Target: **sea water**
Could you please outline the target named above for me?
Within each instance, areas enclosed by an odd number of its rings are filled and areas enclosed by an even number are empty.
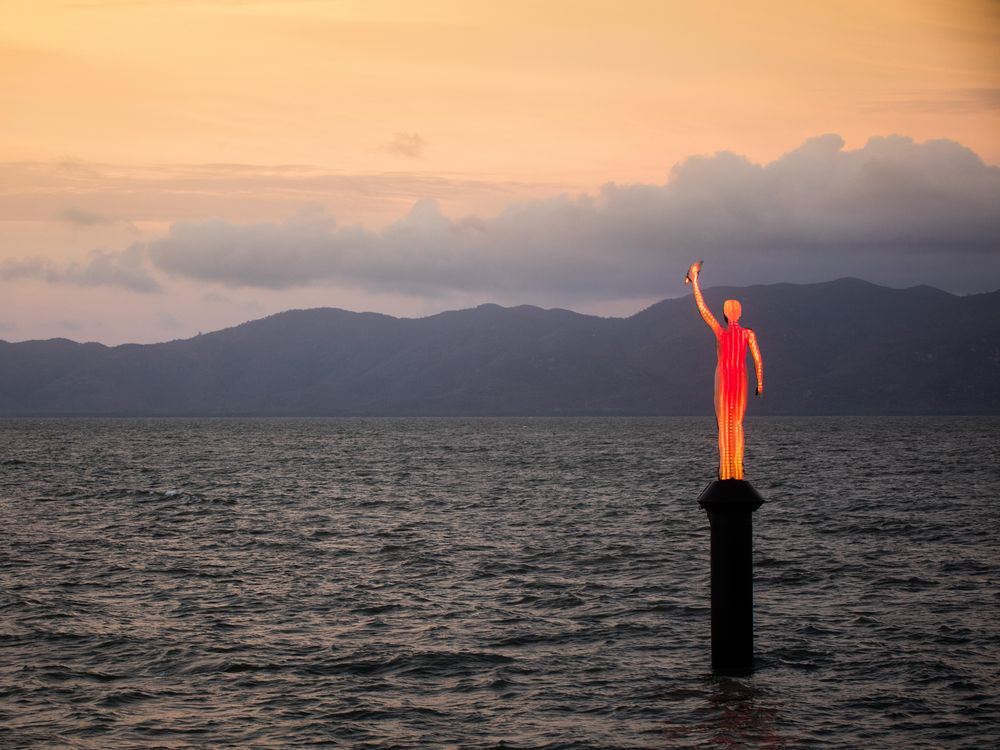
[[[768,502],[754,515],[756,672],[746,679],[717,676],[710,671],[708,522],[696,499],[716,469],[713,419],[0,420],[0,747],[137,748],[357,747],[362,748],[999,747],[1000,739],[1000,420],[992,418],[747,418],[747,475]]]

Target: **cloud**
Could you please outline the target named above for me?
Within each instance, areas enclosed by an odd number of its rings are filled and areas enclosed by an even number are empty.
[[[433,201],[419,201],[407,216],[379,232],[340,226],[320,208],[301,213],[284,222],[236,224],[219,220],[175,223],[166,236],[148,246],[154,267],[175,276],[239,287],[278,289],[326,283],[423,296],[460,292],[483,292],[553,299],[618,299],[651,297],[680,290],[683,271],[691,260],[704,257],[713,283],[753,283],[775,281],[813,281],[849,275],[897,285],[929,283],[964,292],[1000,287],[1000,168],[985,165],[972,151],[945,139],[919,144],[900,136],[872,138],[862,149],[845,150],[841,137],[827,134],[813,139],[764,166],[730,152],[691,158],[675,167],[665,185],[606,185],[598,195],[564,196],[514,205],[492,218],[447,219]]]
[[[83,226],[89,226],[113,224],[115,220],[109,217],[97,213],[75,208],[68,208],[61,211],[56,215],[56,219],[62,221]]]
[[[705,259],[708,284],[747,284],[779,281],[808,282],[853,275],[897,287],[924,283],[961,293],[1000,289],[1000,168],[987,165],[969,149],[946,139],[921,143],[899,136],[872,138],[860,149],[848,150],[838,135],[816,137],[770,163],[760,165],[730,151],[690,158],[675,167],[664,185],[605,185],[596,195],[560,196],[510,205],[494,217],[447,218],[433,200],[418,200],[407,215],[380,231],[340,225],[318,205],[280,221],[237,223],[219,219],[174,222],[164,236],[147,244],[136,243],[120,253],[95,252],[86,263],[61,267],[36,259],[0,264],[0,278],[35,277],[57,283],[116,286],[140,292],[159,291],[156,274],[228,287],[280,290],[319,285],[436,299],[451,295],[568,305],[617,300],[643,300],[683,293],[682,274],[692,260]]]
[[[388,152],[394,153],[411,158],[416,158],[421,156],[426,144],[425,140],[416,132],[410,133],[397,133],[387,147]]]
[[[138,231],[134,224],[127,220],[116,218],[95,212],[77,208],[67,208],[60,211],[55,217],[57,220],[83,227],[88,227],[106,225],[123,224],[134,233]]]
[[[160,327],[163,328],[173,330],[181,327],[181,324],[175,316],[168,312],[159,312],[156,316],[156,320]]]
[[[224,217],[234,221],[281,218],[309,202],[338,206],[340,218],[381,225],[400,216],[400,206],[431,196],[455,206],[490,205],[500,207],[514,195],[547,195],[566,188],[562,184],[476,180],[457,176],[405,171],[346,173],[308,165],[202,164],[171,165],[155,164],[135,165],[65,161],[61,162],[0,162],[0,185],[5,186],[0,207],[0,220],[27,221],[73,220],[86,214],[111,219],[127,215],[134,222],[167,222],[185,219],[204,219]],[[69,204],[72,212],[63,216]]]
[[[68,284],[86,287],[119,287],[133,292],[148,293],[158,292],[162,289],[146,267],[146,249],[142,244],[136,243],[125,250],[117,252],[96,250],[91,252],[86,262],[82,263],[73,262],[60,266],[49,260],[38,258],[22,260],[7,260],[0,264],[0,279],[11,280],[34,278],[57,284]]]

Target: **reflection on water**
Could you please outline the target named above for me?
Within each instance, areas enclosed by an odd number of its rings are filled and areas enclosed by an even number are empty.
[[[710,733],[709,746],[724,748],[784,748],[789,746],[789,740],[780,734],[778,728],[781,703],[761,695],[752,678],[744,680],[721,677],[712,679],[712,687],[708,702],[714,718],[709,722],[707,728]]]
[[[737,678],[702,674],[695,687],[673,689],[663,695],[665,713],[668,717],[667,725],[661,729],[662,746],[670,747],[745,748],[779,748],[796,747],[800,745],[787,731],[783,731],[783,701],[762,688],[756,678]],[[684,705],[685,711],[678,710],[678,705]]]

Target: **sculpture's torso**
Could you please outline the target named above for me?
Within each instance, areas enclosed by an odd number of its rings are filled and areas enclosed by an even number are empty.
[[[746,356],[747,348],[752,331],[730,322],[717,336],[716,402],[716,412],[720,433],[720,479],[736,478],[743,479],[743,435],[742,422],[747,400]]]
[[[734,323],[730,323],[722,331],[717,341],[718,367],[725,383],[728,385],[739,380],[745,385],[746,379],[746,353],[750,331]]]

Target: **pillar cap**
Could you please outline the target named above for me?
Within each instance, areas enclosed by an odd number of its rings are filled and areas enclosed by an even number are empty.
[[[750,483],[744,480],[730,479],[712,481],[700,495],[698,501],[700,506],[708,512],[727,511],[755,511],[764,503],[764,499]]]

